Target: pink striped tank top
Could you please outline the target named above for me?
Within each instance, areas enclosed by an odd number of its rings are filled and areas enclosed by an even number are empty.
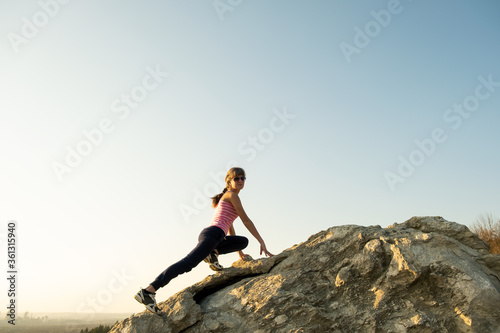
[[[233,205],[229,202],[223,201],[221,200],[215,209],[214,215],[210,226],[216,226],[222,229],[227,236],[229,229],[238,215]]]

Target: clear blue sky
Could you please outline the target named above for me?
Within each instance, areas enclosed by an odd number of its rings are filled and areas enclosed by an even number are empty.
[[[221,176],[234,163],[246,169],[248,181],[240,196],[247,211],[272,252],[277,253],[328,227],[347,224],[387,226],[416,216],[437,215],[469,226],[479,214],[489,212],[500,217],[499,200],[500,43],[500,4],[496,1],[250,1],[69,1],[6,1],[0,5],[1,36],[0,99],[0,235],[4,272],[7,221],[14,220],[18,223],[19,311],[141,312],[143,308],[131,298],[136,291],[153,280],[159,272],[189,252],[213,214],[206,198],[223,188]],[[158,292],[159,301],[212,273],[204,263]],[[251,239],[247,253],[259,258],[258,244],[237,219],[235,230]],[[238,256],[221,257],[222,264],[229,266]]]

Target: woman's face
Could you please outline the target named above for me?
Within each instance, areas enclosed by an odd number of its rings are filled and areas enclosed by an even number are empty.
[[[238,190],[240,190],[244,188],[246,178],[243,176],[235,176],[237,177],[233,178],[230,182],[231,189]]]

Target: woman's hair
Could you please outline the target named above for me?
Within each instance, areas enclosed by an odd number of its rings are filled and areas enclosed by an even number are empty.
[[[227,173],[225,179],[226,186],[220,194],[218,194],[211,198],[212,200],[212,207],[216,208],[220,200],[224,194],[228,189],[230,181],[236,177],[241,176],[245,177],[245,172],[242,168],[236,167],[232,167]]]

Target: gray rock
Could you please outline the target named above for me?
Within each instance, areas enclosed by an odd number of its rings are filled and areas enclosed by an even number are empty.
[[[405,222],[383,229],[378,226],[366,227],[351,225],[334,227],[311,236],[306,242],[294,246],[271,258],[235,262],[232,267],[210,276],[178,293],[159,305],[163,312],[161,316],[144,312],[130,317],[115,325],[111,332],[133,333],[180,332],[188,333],[203,332],[322,332],[475,332],[500,332],[500,255],[488,255],[488,246],[465,226],[436,217],[415,217]]]

